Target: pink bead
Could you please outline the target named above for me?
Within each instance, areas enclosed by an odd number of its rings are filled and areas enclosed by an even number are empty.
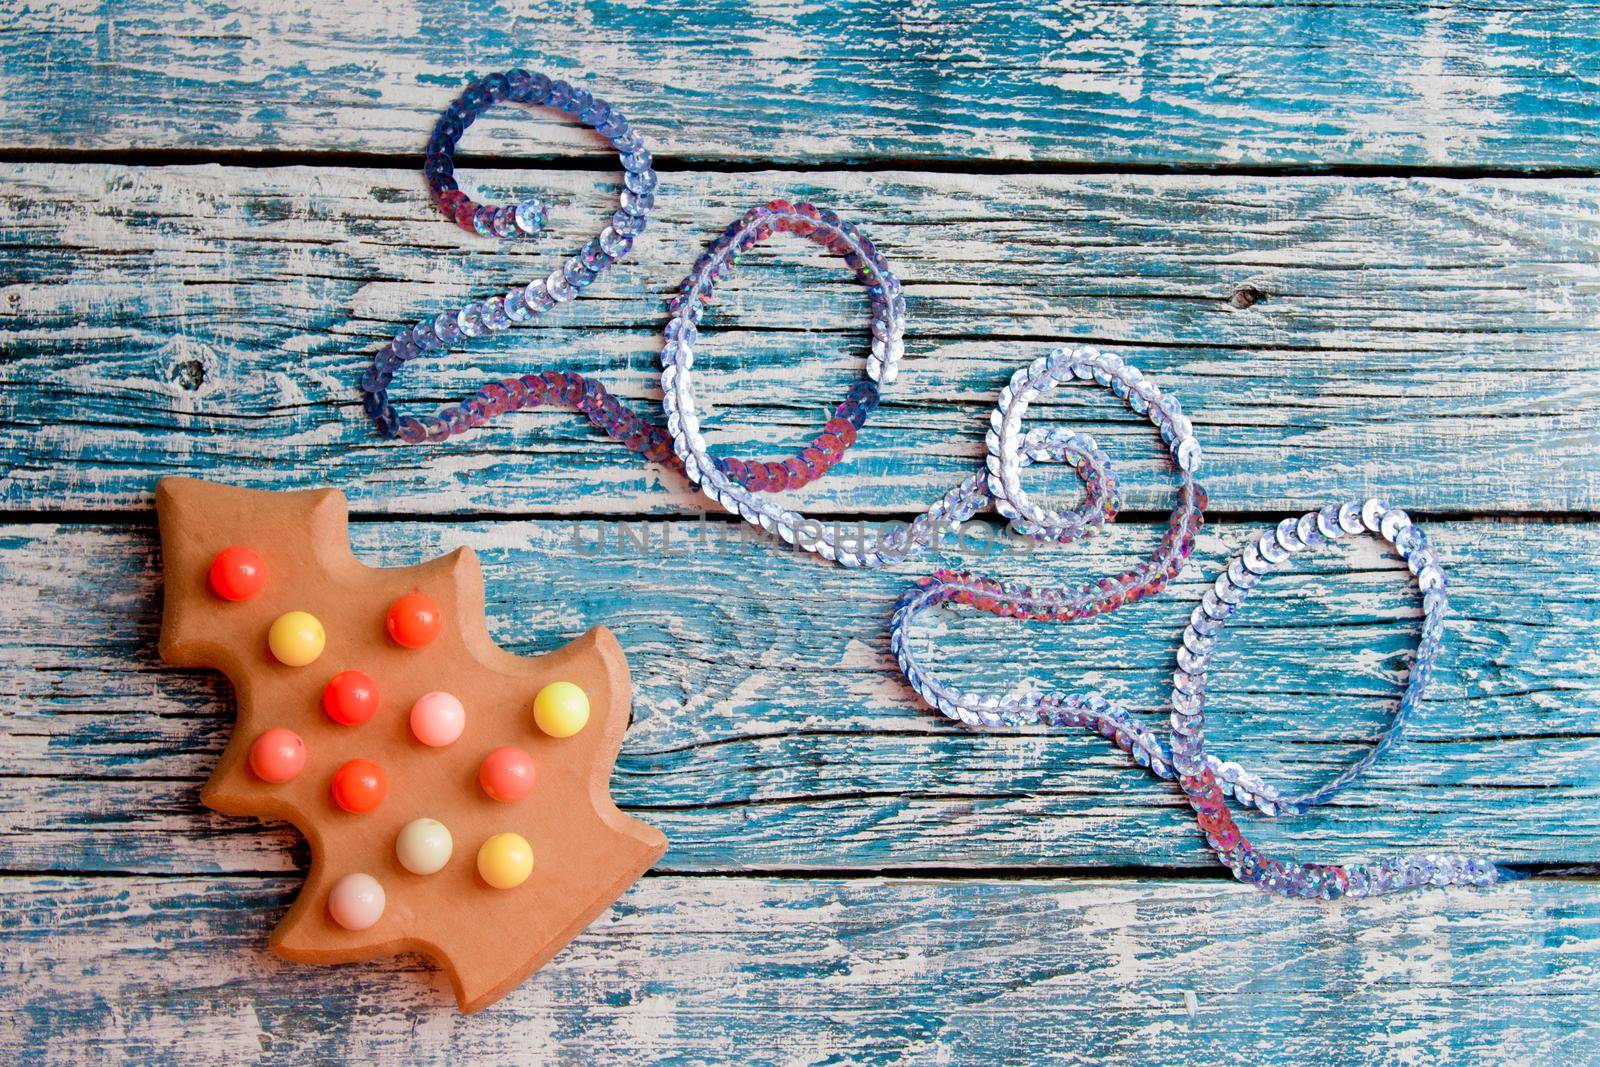
[[[465,710],[460,701],[451,694],[441,691],[426,693],[414,703],[410,713],[410,727],[415,737],[424,744],[434,747],[447,746],[459,738],[465,727]]]
[[[305,765],[307,757],[306,748],[302,739],[292,731],[282,728],[273,728],[262,733],[253,743],[249,752],[248,762],[253,773],[264,781],[276,784],[286,782],[298,775]]]
[[[357,873],[344,876],[334,885],[329,895],[328,904],[329,913],[336,923],[345,929],[356,931],[369,929],[381,919],[386,903],[385,893],[381,884],[369,874]]]

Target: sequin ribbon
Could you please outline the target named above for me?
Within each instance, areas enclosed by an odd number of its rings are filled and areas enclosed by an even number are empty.
[[[1422,700],[1445,634],[1446,578],[1431,542],[1403,511],[1378,499],[1334,505],[1283,521],[1233,558],[1192,613],[1179,649],[1165,738],[1128,709],[1094,691],[981,694],[947,682],[918,659],[911,628],[922,612],[958,605],[1029,621],[1070,622],[1100,616],[1159,592],[1184,569],[1203,521],[1206,495],[1196,479],[1202,449],[1178,401],[1122,358],[1087,347],[1060,349],[1015,372],[989,417],[985,463],[911,522],[842,529],[784,506],[769,495],[817,479],[843,457],[894,375],[903,352],[906,305],[899,281],[865,231],[825,208],[779,200],[748,210],[705,249],[671,301],[661,355],[664,428],[631,411],[591,377],[550,370],[489,383],[474,397],[430,417],[400,416],[387,388],[404,362],[521,324],[579,293],[629,249],[653,205],[657,180],[641,138],[617,109],[584,89],[518,70],[477,82],[444,112],[429,143],[425,173],[443,214],[485,237],[534,236],[544,224],[547,209],[538,199],[497,207],[475,203],[456,183],[454,145],[478,114],[502,100],[561,109],[613,142],[625,171],[620,206],[597,236],[545,278],[422,320],[379,349],[362,381],[366,409],[382,434],[412,442],[443,440],[508,411],[551,404],[575,408],[605,433],[651,460],[680,470],[697,489],[720,506],[796,547],[848,567],[875,567],[919,557],[990,507],[1020,536],[1066,545],[1094,533],[1116,515],[1116,480],[1104,453],[1087,433],[1021,428],[1029,405],[1057,388],[1079,381],[1108,389],[1157,429],[1180,480],[1167,529],[1153,553],[1125,572],[1071,587],[1036,587],[940,569],[901,596],[889,624],[890,645],[908,685],[932,707],[972,728],[996,728],[1036,723],[1099,733],[1157,778],[1178,781],[1212,850],[1237,879],[1278,894],[1313,898],[1366,897],[1427,886],[1484,885],[1520,876],[1480,856],[1429,853],[1340,866],[1269,857],[1244,837],[1229,811],[1228,800],[1269,815],[1299,814],[1336,796],[1388,750]],[[1384,540],[1405,562],[1422,598],[1422,629],[1407,685],[1374,745],[1337,775],[1311,791],[1293,795],[1206,749],[1203,722],[1207,672],[1223,630],[1260,580],[1301,553],[1335,540],[1364,535]],[[811,443],[781,461],[750,461],[711,455],[702,435],[693,384],[694,349],[705,310],[740,255],[779,232],[806,238],[839,256],[869,294],[871,340],[866,372]],[[1039,505],[1021,486],[1021,470],[1037,463],[1067,463],[1085,486],[1082,502],[1062,512]]]

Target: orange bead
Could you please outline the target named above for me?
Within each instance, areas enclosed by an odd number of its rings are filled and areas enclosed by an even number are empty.
[[[362,671],[348,670],[335,675],[326,686],[321,697],[324,711],[333,721],[346,725],[356,725],[369,721],[378,709],[379,697],[376,683]]]
[[[438,604],[429,597],[419,592],[413,592],[399,598],[391,604],[386,617],[386,626],[389,636],[397,643],[408,648],[422,648],[437,638],[442,629],[442,617]]]
[[[220,551],[211,564],[208,573],[208,581],[211,588],[218,596],[230,601],[243,601],[255,595],[264,585],[266,574],[264,562],[256,552],[246,546],[231,546]]]
[[[346,762],[336,771],[331,786],[332,799],[345,811],[358,814],[372,811],[383,801],[387,790],[387,778],[381,767],[371,760],[357,758]]]
[[[479,783],[484,793],[496,801],[511,802],[522,798],[534,787],[536,776],[535,765],[531,755],[519,748],[507,746],[495,749],[487,755],[480,766]]]

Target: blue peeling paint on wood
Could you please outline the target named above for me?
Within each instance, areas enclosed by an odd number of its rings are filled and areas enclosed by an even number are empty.
[[[375,565],[410,565],[467,543],[483,560],[491,632],[507,650],[534,655],[601,623],[614,628],[630,658],[636,688],[635,721],[617,764],[613,796],[669,834],[666,870],[970,868],[974,870],[1149,865],[1216,871],[1174,786],[1148,779],[1100,739],[1043,729],[982,735],[952,725],[920,705],[895,675],[882,632],[894,599],[920,567],[881,573],[843,571],[752,537],[709,551],[660,552],[668,523],[636,527],[562,522],[408,523],[356,524],[351,541]],[[0,867],[11,870],[278,871],[301,862],[286,831],[257,832],[198,810],[195,795],[231,728],[231,693],[217,675],[164,670],[155,658],[159,574],[153,530],[70,526],[19,531],[0,541],[0,581],[20,593],[0,617],[0,686],[18,700],[0,728],[16,779],[0,779]],[[1600,524],[1463,522],[1430,526],[1452,576],[1454,611],[1433,697],[1397,747],[1345,800],[1302,819],[1251,822],[1262,839],[1309,857],[1349,859],[1428,847],[1486,851],[1512,861],[1565,865],[1600,862],[1600,684],[1593,651],[1600,639]],[[1298,789],[1327,778],[1362,750],[1391,711],[1416,637],[1416,600],[1396,559],[1368,550],[1323,552],[1263,584],[1221,649],[1213,672],[1213,746]],[[1167,594],[1085,626],[1031,626],[960,612],[937,618],[940,665],[989,684],[1103,689],[1160,721],[1182,622],[1222,561],[1256,526],[1210,525],[1191,565]],[[962,562],[1032,582],[1116,572],[1156,537],[1149,526],[1126,525],[1078,546],[1015,556],[966,556]],[[575,531],[607,548],[574,550]],[[61,618],[74,620],[71,640],[61,640]]]
[[[1599,182],[1449,178],[1466,172],[1593,173],[1600,132],[1600,7],[1563,2],[1128,3],[658,4],[621,0],[343,5],[115,3],[15,5],[0,18],[0,148],[76,155],[0,165],[0,507],[72,520],[0,527],[0,1057],[43,1062],[397,1060],[905,1063],[1063,1061],[1588,1062],[1596,1044],[1596,883],[1547,871],[1600,862],[1600,483]],[[400,392],[424,407],[475,389],[481,376],[559,365],[593,372],[652,409],[661,299],[726,219],[774,194],[818,198],[865,224],[902,270],[912,300],[908,368],[839,474],[799,499],[823,515],[905,514],[977,463],[985,411],[1011,369],[1058,343],[1115,345],[1185,400],[1204,441],[1217,522],[1169,595],[1085,627],[1027,627],[963,615],[938,622],[948,668],[1100,686],[1158,717],[1174,639],[1202,581],[1265,516],[1372,491],[1454,519],[1432,525],[1456,581],[1456,608],[1437,694],[1392,757],[1335,808],[1253,832],[1296,855],[1338,857],[1453,845],[1536,865],[1541,877],[1511,887],[1334,906],[1278,904],[1220,879],[1171,787],[1143,779],[1098,740],[1034,731],[979,737],[931,716],[896,682],[881,633],[892,597],[912,573],[851,575],[752,541],[659,559],[660,538],[704,528],[684,487],[601,444],[567,414],[533,415],[424,453],[380,445],[357,413],[352,386],[362,356],[413,315],[548,272],[614,193],[613,162],[568,122],[499,108],[466,138],[465,180],[493,196],[537,189],[557,205],[550,241],[503,251],[437,221],[414,171],[428,125],[469,76],[518,64],[588,81],[633,116],[666,166],[658,218],[631,258],[576,305],[467,357],[414,365]],[[157,547],[144,518],[156,477],[183,472],[272,487],[339,483],[361,511],[397,516],[354,531],[368,559],[409,564],[467,542],[484,558],[492,630],[508,649],[539,652],[599,621],[615,625],[633,661],[639,696],[615,791],[673,837],[666,864],[501,1007],[462,1021],[435,973],[414,959],[322,970],[277,963],[264,947],[306,855],[288,829],[212,817],[197,798],[232,714],[225,682],[155,661]],[[1303,783],[1359,752],[1393,700],[1416,615],[1392,558],[1317,556],[1255,597],[1219,660],[1214,743]],[[720,301],[702,358],[716,442],[746,455],[801,440],[857,372],[862,302],[831,262],[786,247],[752,257]],[[1077,395],[1036,415],[1095,433],[1117,461],[1132,508],[1164,510],[1171,488],[1147,430]],[[967,559],[1021,580],[1109,573],[1149,547],[1153,528],[1133,520],[1086,545],[1040,555]],[[585,524],[611,539],[591,555],[568,514],[668,521]],[[1372,177],[1276,178],[1269,171],[1344,166]],[[577,166],[481,169],[469,153]],[[1059,472],[1029,474],[1051,499],[1077,492]],[[104,151],[156,152],[133,167]]]
[[[17,982],[0,989],[0,1053],[74,1063],[93,1049],[144,1062],[182,1058],[288,1062],[438,1058],[454,1062],[753,1063],[1419,1062],[1588,1062],[1594,1041],[1600,901],[1588,882],[1553,881],[1439,895],[1426,910],[1403,902],[1275,905],[1244,887],[1158,879],[1103,880],[647,878],[543,970],[491,1009],[468,1020],[452,1016],[445,979],[416,958],[319,969],[287,964],[265,952],[264,938],[295,889],[285,878],[6,878],[0,947]],[[98,945],[91,959],[75,946]]]
[[[1325,4],[1225,2],[1202,4],[1077,3],[1067,6],[970,0],[915,4],[654,4],[642,0],[461,4],[448,0],[402,0],[369,9],[314,5],[294,12],[271,0],[247,0],[203,10],[154,0],[133,0],[80,12],[43,4],[11,13],[17,45],[0,51],[7,94],[0,111],[0,142],[31,147],[420,152],[433,116],[469,77],[521,65],[580,80],[625,109],[663,155],[768,162],[902,159],[1055,161],[1104,165],[1387,165],[1516,168],[1591,167],[1600,113],[1600,9],[1572,3],[1399,4],[1370,0]],[[518,156],[569,152],[582,141],[554,123],[520,124],[516,139],[471,140]]]
[[[661,301],[721,222],[778,191],[836,205],[867,225],[907,282],[910,321],[904,370],[838,473],[795,497],[811,512],[901,514],[926,505],[980,463],[986,417],[1009,374],[1055,345],[1089,341],[1115,347],[1183,401],[1207,453],[1204,479],[1219,510],[1281,513],[1375,492],[1418,512],[1592,511],[1600,507],[1600,392],[1592,352],[1600,295],[1600,182],[1430,181],[1160,177],[1077,177],[765,172],[757,175],[668,174],[659,216],[632,255],[578,301],[480,348],[411,363],[393,389],[406,410],[430,411],[492,378],[555,367],[589,372],[657,419]],[[695,514],[705,503],[564,411],[517,415],[438,447],[406,449],[374,437],[354,386],[373,348],[410,320],[547,273],[615,194],[612,177],[539,172],[533,185],[557,202],[555,234],[505,249],[442,222],[419,191],[420,177],[404,171],[17,165],[4,173],[15,190],[0,238],[11,243],[14,281],[0,293],[0,499],[7,507],[146,510],[155,477],[182,472],[270,488],[345,486],[358,510],[462,514]],[[718,299],[697,362],[713,447],[755,457],[807,440],[860,372],[866,302],[831,259],[776,241],[774,252],[752,255]],[[1169,508],[1172,481],[1150,431],[1102,392],[1079,387],[1029,413],[1096,434],[1116,462],[1128,508]],[[1078,492],[1058,471],[1028,475],[1049,496]],[[528,176],[494,172],[492,188],[529,188]]]

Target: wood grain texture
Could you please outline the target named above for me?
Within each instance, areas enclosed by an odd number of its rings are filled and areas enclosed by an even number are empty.
[[[0,0],[0,258],[0,508],[45,521],[0,528],[0,1059],[20,1061],[1048,1062],[1590,1062],[1596,1053],[1600,837],[1600,362],[1600,182],[1589,178],[1600,134],[1600,6],[1539,0],[1176,2],[647,3],[641,0],[312,4],[301,0],[129,0],[117,5]],[[843,468],[795,499],[830,518],[909,514],[974,466],[993,396],[1017,365],[1070,340],[1113,346],[1182,397],[1200,432],[1216,512],[1257,518],[1369,493],[1469,521],[1430,523],[1454,579],[1454,611],[1435,695],[1391,757],[1335,806],[1293,822],[1248,821],[1261,843],[1307,859],[1477,848],[1544,873],[1515,885],[1328,906],[1270,900],[1221,878],[1172,786],[1144,778],[1099,739],[1039,731],[977,736],[933,716],[896,680],[882,631],[896,593],[922,566],[847,574],[700,518],[699,497],[558,413],[527,414],[444,446],[405,450],[377,441],[358,411],[354,383],[369,352],[414,317],[542,275],[590,234],[614,193],[614,162],[589,135],[547,113],[497,109],[464,139],[466,183],[493,196],[536,190],[557,206],[550,239],[505,251],[437,220],[414,169],[433,118],[471,76],[521,65],[588,82],[632,116],[663,164],[661,208],[635,253],[581,301],[480,350],[410,367],[398,392],[427,411],[497,375],[556,366],[592,372],[651,412],[662,298],[727,220],[773,195],[816,198],[867,226],[908,283],[908,367]],[[291,830],[211,816],[197,799],[233,719],[226,681],[156,662],[159,551],[147,515],[155,479],[175,472],[270,488],[337,484],[368,517],[354,532],[364,559],[398,566],[469,543],[483,555],[493,634],[509,650],[536,655],[602,621],[616,628],[633,663],[639,698],[613,789],[673,841],[663,866],[498,1010],[463,1020],[422,961],[315,970],[275,962],[265,946],[307,860]],[[1395,559],[1367,549],[1312,557],[1256,594],[1219,655],[1211,737],[1219,750],[1306,786],[1361,750],[1393,702],[1417,619]],[[864,302],[836,265],[790,243],[754,255],[724,294],[699,361],[714,446],[768,456],[807,437],[859,372]],[[1168,595],[1084,627],[1028,627],[963,613],[929,622],[947,669],[1102,688],[1158,719],[1180,626],[1202,583],[1257,524],[1220,522]],[[1116,462],[1130,509],[1164,512],[1171,488],[1150,432],[1086,389],[1035,413],[1096,434]],[[961,561],[1012,577],[1066,579],[1116,571],[1155,542],[1142,514],[1085,545],[1022,556],[963,547]],[[1077,489],[1060,471],[1030,473],[1028,485],[1057,500]]]
[[[635,718],[612,781],[618,804],[663,829],[672,844],[661,868],[674,871],[1093,868],[1146,865],[1215,869],[1174,786],[1145,778],[1099,738],[1035,730],[987,735],[962,730],[923,708],[897,679],[882,632],[894,599],[912,573],[849,573],[754,540],[719,543],[728,525],[504,522],[358,524],[352,530],[357,553],[376,565],[406,565],[467,543],[483,558],[492,636],[509,651],[536,655],[600,622],[614,628],[629,655],[635,683]],[[0,547],[0,721],[8,776],[0,779],[0,868],[16,871],[286,871],[302,861],[289,831],[216,818],[200,810],[196,796],[232,725],[232,695],[218,675],[162,669],[154,658],[159,575],[153,530],[62,525],[6,528]],[[1452,574],[1454,614],[1433,700],[1392,755],[1342,801],[1300,820],[1250,821],[1260,841],[1307,857],[1348,858],[1426,849],[1483,851],[1510,861],[1564,864],[1600,862],[1600,574],[1600,524],[1467,522],[1432,527]],[[1416,605],[1396,560],[1363,547],[1306,558],[1304,570],[1267,581],[1239,618],[1214,670],[1212,744],[1296,788],[1324,779],[1359,751],[1392,707],[1416,630]],[[1001,686],[1025,680],[1072,689],[1093,685],[1160,719],[1178,634],[1204,580],[1255,527],[1209,527],[1189,568],[1167,595],[1086,626],[1025,626],[967,614],[934,619],[941,665]],[[1072,549],[1010,557],[967,552],[965,562],[1031,581],[1113,573],[1155,540],[1150,527],[1124,526]]]
[[[426,412],[496,376],[557,366],[594,373],[656,417],[660,303],[712,233],[746,206],[780,193],[835,204],[869,226],[907,283],[911,317],[907,366],[844,468],[797,498],[830,514],[909,513],[973,468],[994,396],[1013,370],[1054,345],[1079,340],[1112,345],[1183,399],[1207,450],[1206,482],[1221,510],[1278,512],[1376,491],[1419,511],[1539,512],[1600,509],[1600,371],[1591,350],[1600,308],[1600,182],[1010,176],[769,172],[667,175],[660,216],[630,259],[540,326],[407,368],[396,394]],[[143,510],[159,475],[184,472],[270,488],[346,486],[358,511],[506,514],[693,514],[702,500],[561,411],[519,415],[439,447],[406,448],[377,439],[359,408],[355,383],[376,344],[412,319],[541,275],[586,237],[613,192],[609,176],[494,171],[488,185],[552,190],[558,233],[538,246],[503,249],[439,221],[406,171],[28,165],[5,168],[0,229],[11,271],[0,306],[0,505],[33,509]],[[714,444],[747,456],[778,454],[810,437],[860,370],[865,300],[836,263],[790,242],[756,255],[728,287],[697,363]],[[1076,389],[1037,413],[1101,436],[1119,466],[1129,507],[1165,510],[1171,489],[1150,432],[1099,391]]]
[[[434,117],[471,77],[520,65],[584,81],[633,116],[655,150],[667,156],[734,161],[1020,160],[1111,165],[1404,165],[1520,168],[1594,166],[1600,15],[1592,5],[1497,1],[1450,5],[1349,0],[1333,3],[1076,3],[1066,6],[944,0],[898,5],[754,3],[654,4],[641,0],[499,3],[467,9],[448,0],[400,0],[383,6],[240,0],[221,5],[134,0],[114,6],[12,3],[4,11],[0,142],[20,147],[84,150],[121,148],[419,153]],[[545,118],[535,123],[492,122],[467,143],[517,155],[561,155],[584,150],[576,131]]]
[[[926,1063],[1273,1062],[1396,1064],[1435,1062],[1586,1063],[1597,1039],[1600,900],[1591,881],[1553,881],[1332,906],[1271,901],[1244,887],[1192,881],[987,881],[647,878],[537,976],[484,1014],[462,1019],[449,1006],[443,978],[415,959],[318,969],[288,966],[265,952],[265,932],[294,891],[288,878],[5,878],[0,882],[9,904],[0,932],[7,983],[0,991],[0,1054],[51,1064],[103,1057],[299,1063],[341,1061]]]

